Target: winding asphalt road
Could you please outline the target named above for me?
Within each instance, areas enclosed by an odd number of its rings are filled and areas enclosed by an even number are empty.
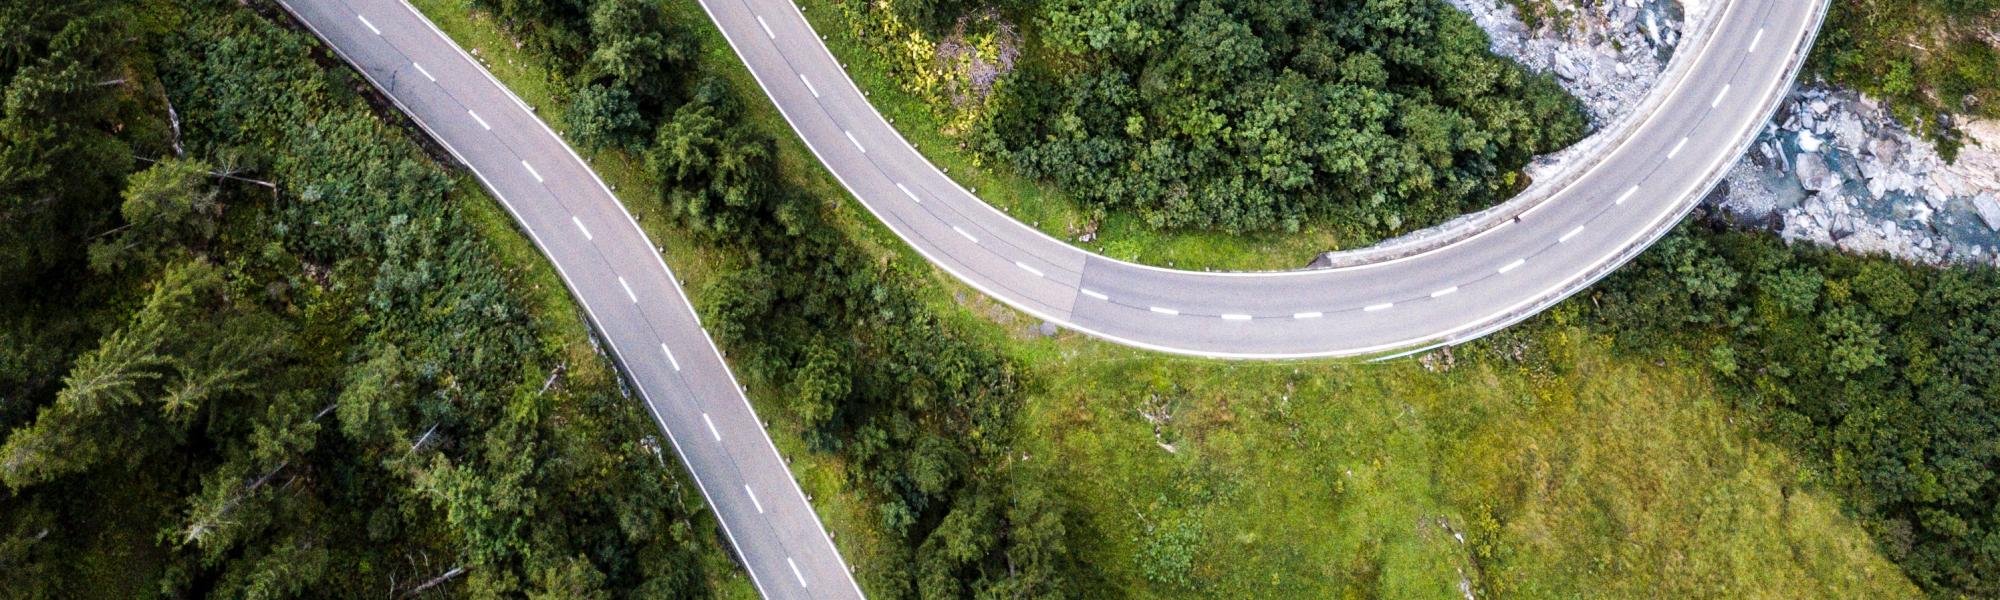
[[[691,472],[761,594],[767,598],[861,598],[861,591],[711,340],[660,253],[595,173],[517,98],[412,7],[401,0],[280,0],[282,5],[364,75],[461,162],[501,201],[555,266]]]
[[[1476,337],[1525,318],[1590,284],[1658,239],[1697,203],[1750,143],[1783,98],[1830,0],[1716,0],[1717,27],[1692,54],[1690,69],[1633,131],[1574,180],[1518,217],[1487,225],[1426,252],[1338,268],[1278,273],[1209,273],[1169,270],[1106,259],[1053,239],[988,206],[926,161],[867,103],[796,7],[785,0],[702,0],[704,7],[793,127],[830,171],[874,214],[933,263],[967,283],[1026,312],[1114,342],[1175,353],[1231,358],[1381,355]],[[860,590],[658,251],[595,173],[521,101],[403,0],[278,0],[458,159],[502,202],[555,266],[687,465],[758,588],[766,598],[859,598]]]
[[[1267,359],[1388,354],[1466,340],[1517,322],[1582,289],[1654,242],[1690,211],[1745,150],[1785,96],[1830,0],[1716,0],[1717,27],[1692,57],[1692,65],[1645,121],[1583,174],[1526,213],[1429,252],[1339,268],[1265,273],[1213,273],[1164,269],[1105,258],[1043,234],[984,203],[926,160],[867,102],[796,6],[785,0],[700,0],[732,46],[807,145],[843,185],[894,232],[949,274],[1020,310],[1093,336],[1136,347],[1206,357]]]

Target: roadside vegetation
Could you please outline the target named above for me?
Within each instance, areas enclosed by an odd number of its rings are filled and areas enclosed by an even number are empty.
[[[285,29],[267,4],[97,0],[81,2],[5,2],[8,52],[0,56],[0,258],[0,584],[6,597],[400,597],[423,593],[558,597],[747,595],[749,585],[724,554],[715,526],[638,402],[626,398],[552,271],[491,200],[424,154],[406,133],[371,112],[351,71],[332,65],[311,36]]]
[[[1940,149],[1948,159],[1959,145],[1950,115],[2000,118],[2000,39],[1994,32],[2000,25],[2000,3],[1993,0],[1843,0],[1835,2],[1813,53],[1813,70],[1837,83],[1885,100],[1898,121],[1940,142]]]

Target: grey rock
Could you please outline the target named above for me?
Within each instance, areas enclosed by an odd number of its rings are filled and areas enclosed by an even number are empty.
[[[1988,191],[1972,198],[1971,203],[1974,209],[1989,228],[1995,231],[2000,231],[2000,201],[1994,192]]]

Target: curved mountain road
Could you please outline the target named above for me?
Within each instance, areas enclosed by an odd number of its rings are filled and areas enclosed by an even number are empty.
[[[1586,286],[1648,246],[1688,212],[1749,144],[1787,91],[1830,0],[1718,0],[1719,24],[1694,56],[1690,71],[1646,119],[1574,181],[1524,213],[1423,253],[1339,268],[1277,273],[1204,273],[1163,269],[1106,259],[1045,235],[980,201],[926,161],[866,102],[795,6],[781,0],[702,0],[704,7],[789,122],[830,171],[872,212],[934,264],[988,294],[1032,314],[1114,342],[1175,353],[1228,358],[1272,358],[1383,354],[1469,339],[1527,317]],[[861,591],[658,251],[595,173],[529,108],[404,0],[278,0],[469,169],[498,198],[552,262],[686,463],[761,594],[769,598],[860,598]]]

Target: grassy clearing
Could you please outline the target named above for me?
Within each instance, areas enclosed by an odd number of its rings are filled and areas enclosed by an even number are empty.
[[[1461,576],[1483,591],[1525,595],[1906,597],[1916,593],[1859,529],[1780,452],[1747,436],[1696,368],[1609,354],[1605,343],[1549,315],[1513,339],[1529,358],[1464,357],[1448,372],[1431,374],[1412,361],[1373,366],[1325,362],[1254,364],[1181,359],[1110,346],[1068,333],[1042,339],[1030,331],[1035,322],[934,271],[925,299],[954,325],[1001,346],[1026,366],[1034,383],[1025,403],[1022,459],[1055,465],[1079,518],[1071,525],[1085,597],[1304,596],[1455,597]],[[806,450],[778,392],[751,380],[751,395],[800,480],[865,587],[904,565],[886,564],[871,502],[846,486],[845,464]],[[886,259],[919,265],[919,259],[844,197],[768,103],[751,103],[751,118],[776,136],[787,175],[827,200],[839,222]],[[494,70],[547,117],[563,108],[546,80],[492,25],[453,0],[416,0],[454,38],[504,66]],[[682,241],[628,160],[612,154],[594,159],[697,298],[724,258]],[[762,95],[694,2],[673,2],[673,14],[704,37],[704,59],[752,99]],[[877,86],[874,99],[907,130],[910,122]],[[943,165],[955,159],[912,137]],[[1141,410],[1165,417],[1157,432]],[[1003,185],[967,180],[985,192]]]

